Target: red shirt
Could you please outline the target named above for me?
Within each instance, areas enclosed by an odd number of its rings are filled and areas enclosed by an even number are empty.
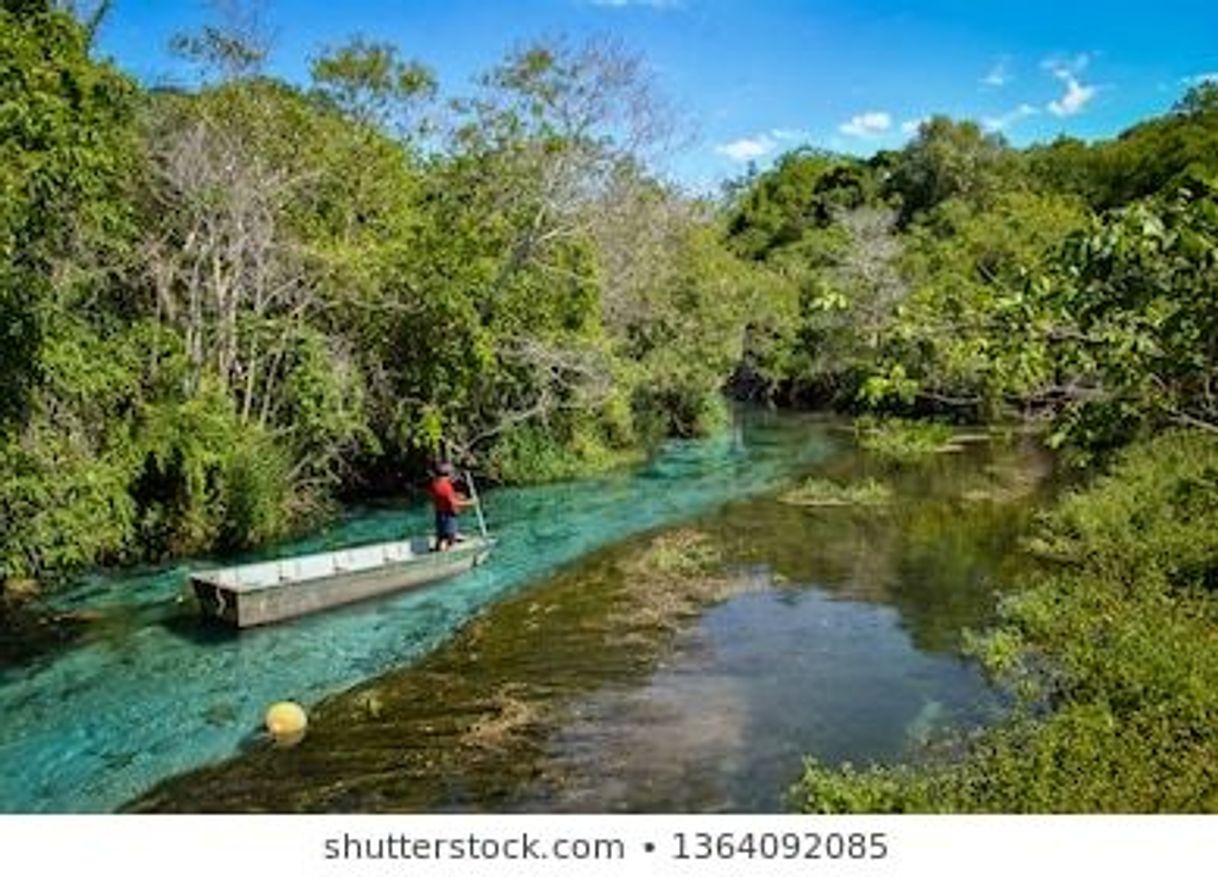
[[[433,479],[429,484],[428,491],[437,512],[449,514],[456,514],[458,510],[458,495],[450,478],[442,476]]]

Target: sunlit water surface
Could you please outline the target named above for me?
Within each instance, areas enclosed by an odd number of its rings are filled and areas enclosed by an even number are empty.
[[[432,650],[464,622],[495,601],[596,548],[637,532],[701,515],[729,500],[764,493],[841,451],[842,435],[812,418],[749,416],[724,438],[700,442],[673,442],[646,467],[597,479],[525,489],[497,490],[485,498],[490,524],[501,541],[491,563],[447,584],[373,601],[276,626],[230,634],[199,626],[181,597],[188,572],[219,561],[188,561],[169,567],[83,577],[57,600],[57,609],[99,614],[86,636],[66,650],[0,672],[0,810],[20,812],[107,811],[166,777],[234,754],[249,740],[269,702],[289,698],[309,703],[376,674],[411,663]],[[430,518],[425,508],[358,508],[316,537],[275,549],[281,555],[378,541],[427,530]],[[724,613],[751,611],[738,605]]]

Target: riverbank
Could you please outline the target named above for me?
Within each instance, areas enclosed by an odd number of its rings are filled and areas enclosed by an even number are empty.
[[[814,812],[1218,812],[1218,500],[1218,438],[1197,431],[1169,433],[1126,450],[1105,476],[1063,500],[1044,521],[1032,546],[1051,566],[1026,580],[1021,591],[1003,605],[998,623],[975,646],[991,674],[1018,698],[1019,708],[1004,722],[953,747],[966,757],[911,766],[834,767],[812,762],[794,793],[801,809]]]

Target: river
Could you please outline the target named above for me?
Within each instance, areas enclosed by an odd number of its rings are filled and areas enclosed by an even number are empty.
[[[591,480],[492,492],[483,499],[500,543],[491,564],[446,584],[238,635],[199,626],[180,596],[187,569],[219,562],[201,559],[161,568],[85,575],[57,598],[57,608],[99,616],[72,646],[0,672],[0,809],[19,812],[108,812],[131,801],[141,809],[253,810],[508,809],[537,810],[777,810],[806,753],[832,762],[906,756],[937,727],[986,720],[997,700],[959,649],[961,629],[984,624],[1019,563],[1016,543],[1036,505],[1044,458],[1026,446],[973,445],[920,466],[892,471],[858,454],[838,421],[753,412],[717,440],[669,443],[648,465]],[[629,565],[667,532],[697,532],[721,557],[724,593],[675,615],[636,617],[653,587]],[[798,508],[778,501],[775,494],[809,471],[845,481],[880,476],[895,485],[896,499],[884,510]],[[309,540],[276,547],[274,555],[369,542],[427,528],[427,512],[417,507],[357,508]],[[256,732],[265,705],[287,697],[317,707],[310,735],[296,750],[272,750]],[[219,763],[176,781],[166,778]]]

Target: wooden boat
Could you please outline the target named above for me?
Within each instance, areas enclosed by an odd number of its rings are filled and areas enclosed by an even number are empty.
[[[495,540],[484,535],[467,537],[447,551],[434,551],[427,537],[391,542],[192,573],[190,581],[204,614],[243,628],[274,622],[455,576],[486,561]]]

